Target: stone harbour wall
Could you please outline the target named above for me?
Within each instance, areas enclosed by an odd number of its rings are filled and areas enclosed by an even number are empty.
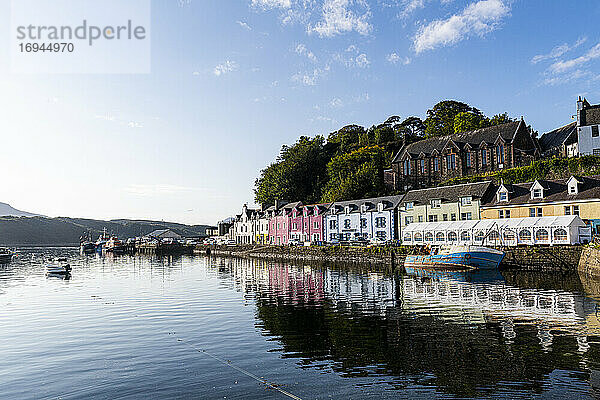
[[[578,266],[579,271],[587,275],[600,278],[600,246],[592,244],[585,247],[582,253],[579,261]]]
[[[567,270],[576,271],[584,246],[520,246],[518,247],[510,247],[502,248],[506,253],[505,257],[501,266],[510,269],[515,268],[523,270],[550,271],[563,271]]]

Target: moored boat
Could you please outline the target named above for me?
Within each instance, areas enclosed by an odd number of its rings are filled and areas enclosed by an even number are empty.
[[[482,246],[464,245],[455,245],[449,246],[433,247],[429,254],[421,255],[410,255],[406,257],[404,264],[405,268],[441,267],[467,270],[480,269],[492,269],[497,268],[506,254],[502,251]]]
[[[96,244],[92,242],[88,241],[87,241],[80,243],[80,253],[83,254],[93,254],[96,250]]]
[[[95,243],[96,249],[95,247],[95,251],[101,254],[105,248],[106,245],[109,239],[109,237],[106,232],[106,228],[104,228],[103,232]]]
[[[11,261],[14,254],[10,249],[4,248],[0,248],[0,264],[7,264]]]
[[[105,246],[106,252],[110,252],[114,254],[124,254],[126,249],[126,245],[120,240],[116,237],[112,237],[106,242]]]
[[[56,263],[46,266],[46,276],[69,276],[72,269],[66,258],[58,258],[53,261]]]

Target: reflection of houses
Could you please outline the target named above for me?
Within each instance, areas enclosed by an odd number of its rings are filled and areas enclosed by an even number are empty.
[[[493,196],[494,188],[490,181],[487,182],[457,185],[409,191],[403,199],[399,212],[401,231],[409,224],[420,222],[432,222],[474,220],[479,219],[481,203],[488,198]]]
[[[538,180],[533,182],[509,185],[504,183],[497,189],[496,194],[481,206],[481,219],[496,218],[512,218],[571,215],[578,215],[596,231],[600,228],[600,176],[584,177],[572,177],[568,179],[552,180]]]
[[[542,245],[571,245],[591,242],[591,230],[578,216],[574,215],[567,216],[496,219],[486,219],[474,221],[424,223],[414,223],[407,226],[402,232],[403,244],[412,245],[444,245],[448,244],[493,246]]]
[[[426,139],[404,146],[396,155],[392,162],[393,171],[395,178],[386,177],[386,182],[395,182],[395,189],[404,190],[430,187],[443,181],[455,177],[466,176],[509,168],[528,164],[539,156],[539,147],[525,122],[522,120],[468,132]]]
[[[403,196],[390,196],[384,197],[338,202],[333,203],[329,209],[325,218],[325,241],[332,241],[338,240],[347,241],[361,239],[372,240],[370,239],[390,240],[394,240],[398,238],[398,227],[396,213]]]

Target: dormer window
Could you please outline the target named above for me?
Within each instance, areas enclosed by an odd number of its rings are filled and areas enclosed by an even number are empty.
[[[345,209],[345,213],[348,214],[350,213],[350,206],[346,206]]]
[[[461,205],[463,206],[467,206],[472,204],[472,197],[470,196],[464,196],[466,197],[461,197]]]
[[[406,203],[405,204],[405,208],[408,212],[408,210],[412,210],[414,207],[414,203],[412,202],[408,202]]]
[[[378,210],[379,212],[383,212],[384,210],[384,204],[382,203],[378,203]]]
[[[441,200],[439,199],[432,199],[430,203],[432,208],[440,208],[441,206]]]
[[[361,213],[366,213],[367,211],[367,206],[363,204],[362,206],[361,204]]]
[[[579,193],[579,184],[582,182],[579,182],[576,178],[572,176],[567,182],[568,192],[569,195],[574,195]]]
[[[533,189],[532,192],[532,198],[535,199],[539,199],[543,198],[543,190],[538,188],[539,189]]]
[[[498,193],[498,202],[507,202],[508,200],[508,193],[504,191]]]

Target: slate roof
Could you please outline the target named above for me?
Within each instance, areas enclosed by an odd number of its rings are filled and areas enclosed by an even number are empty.
[[[412,202],[417,205],[422,204],[427,204],[434,199],[440,199],[443,203],[454,202],[458,202],[461,197],[472,196],[470,197],[486,200],[490,197],[494,197],[495,191],[491,181],[487,181],[483,182],[448,186],[443,186],[432,188],[416,190],[411,190],[404,196],[403,203]]]
[[[586,126],[593,125],[600,125],[600,105],[595,105],[591,106],[586,100],[587,105],[583,108],[582,113],[582,125]]]
[[[173,233],[177,236],[182,236],[178,234],[170,229],[158,229],[160,230],[155,230],[145,236],[150,237],[159,237],[168,232],[172,232]]]
[[[569,124],[554,130],[546,133],[539,139],[539,143],[541,147],[544,152],[555,147],[563,145],[572,134],[576,133],[577,126],[577,122],[573,122]]]
[[[490,144],[494,144],[500,135],[505,142],[512,142],[520,124],[525,122],[521,120],[490,127],[462,133],[424,139],[408,145],[399,151],[392,162],[397,162],[403,153],[407,152],[413,156],[417,156],[422,153],[429,155],[436,149],[440,151],[451,141],[462,149],[467,144],[474,148],[478,147],[483,142]]]
[[[346,206],[350,206],[350,213],[355,213],[360,211],[362,205],[367,205],[367,212],[377,210],[377,203],[384,202],[384,211],[393,210],[400,204],[404,196],[405,195],[397,195],[395,196],[386,196],[380,197],[346,201],[335,202],[331,204],[328,213],[335,211],[343,211]]]
[[[586,177],[576,177],[582,184],[579,185],[578,194],[568,194],[567,182],[571,178],[555,180],[537,180],[544,188],[544,198],[540,199],[531,199],[530,188],[536,182],[532,182],[510,185],[505,185],[509,191],[509,198],[507,202],[497,202],[496,195],[490,198],[481,206],[488,207],[513,205],[534,204],[575,200],[600,199],[600,175]]]

